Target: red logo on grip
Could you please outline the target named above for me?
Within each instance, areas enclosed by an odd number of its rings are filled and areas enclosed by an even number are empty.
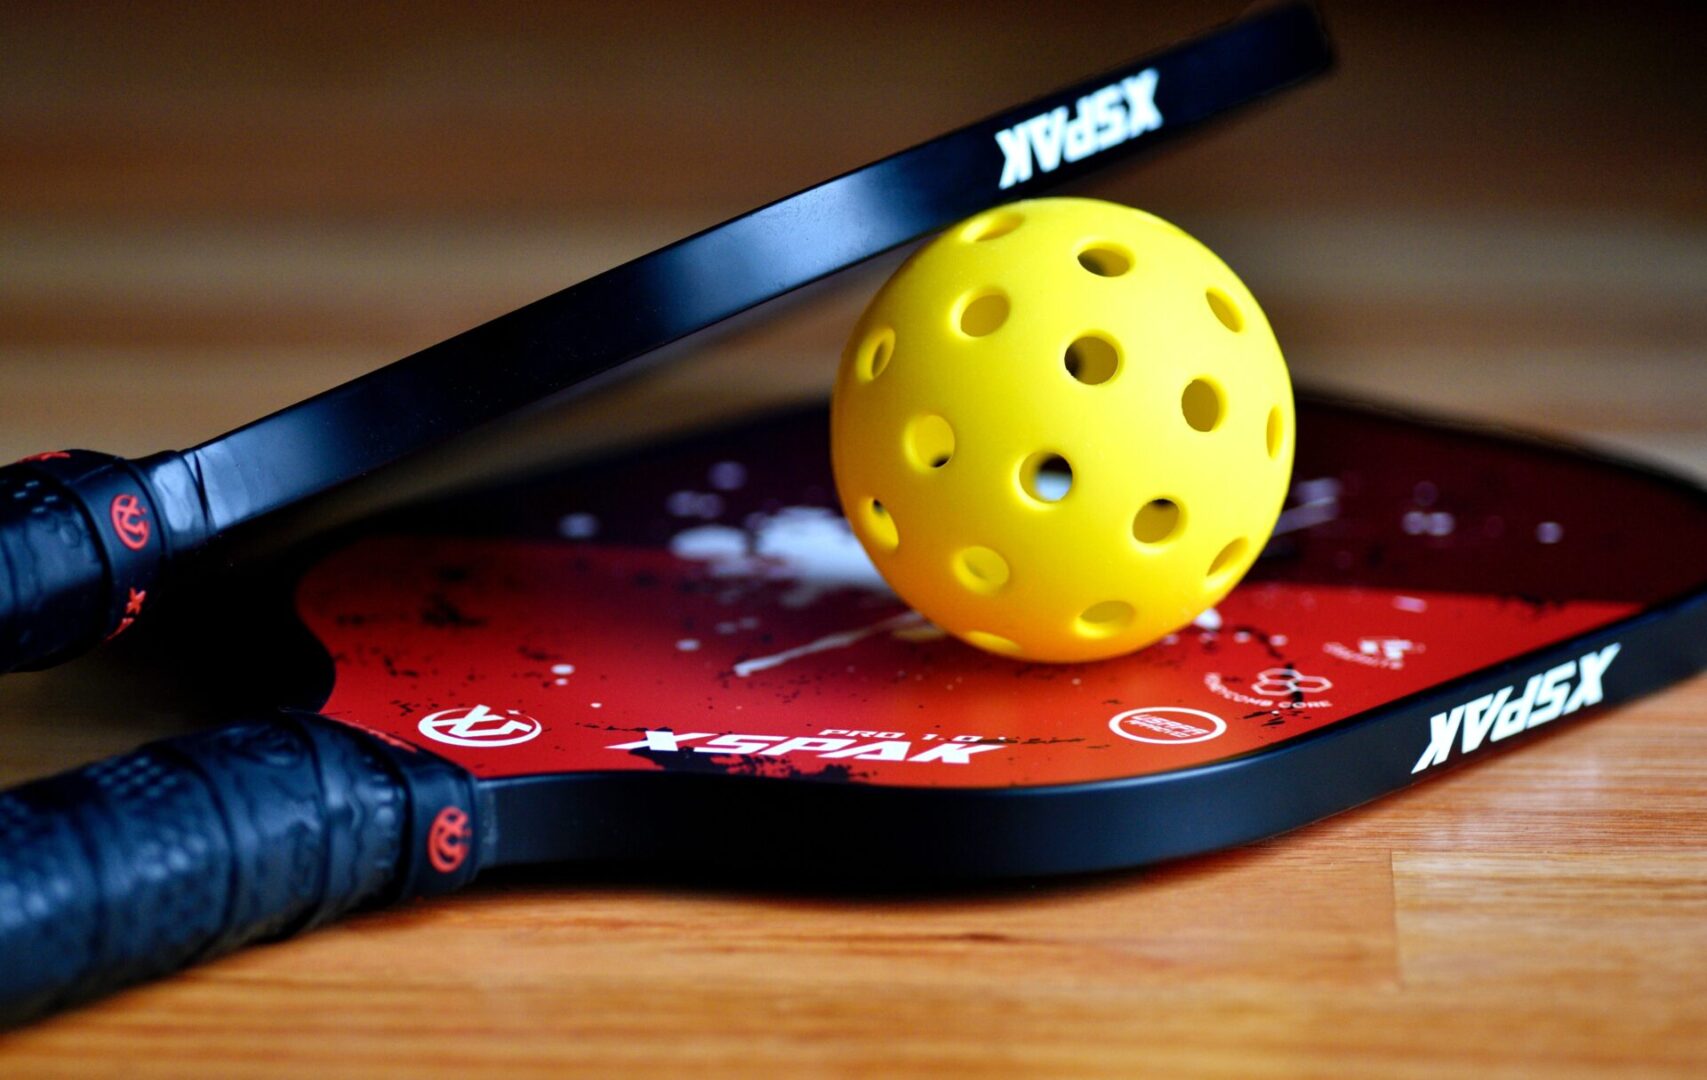
[[[104,640],[109,642],[127,630],[134,624],[136,617],[140,615],[147,595],[146,591],[130,587],[124,615],[118,625]]]
[[[137,494],[125,493],[114,497],[110,506],[110,517],[117,537],[124,546],[134,551],[140,550],[147,544],[150,534],[150,527],[146,517],[147,510],[141,505]]]
[[[19,464],[60,459],[67,459],[71,457],[70,453],[63,451],[48,451],[27,456],[19,460]]]
[[[435,870],[447,874],[455,871],[462,865],[468,854],[468,840],[471,834],[468,816],[460,807],[447,806],[438,813],[430,827],[427,844],[429,861]]]

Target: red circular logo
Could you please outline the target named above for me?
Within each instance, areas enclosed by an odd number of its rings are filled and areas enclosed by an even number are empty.
[[[437,814],[430,827],[427,844],[429,861],[436,871],[447,874],[455,871],[462,865],[468,854],[468,840],[471,834],[468,816],[460,807],[446,806]]]
[[[149,541],[150,527],[146,517],[147,510],[141,505],[137,494],[125,493],[114,497],[110,505],[110,518],[117,537],[124,546],[133,551],[141,550]]]

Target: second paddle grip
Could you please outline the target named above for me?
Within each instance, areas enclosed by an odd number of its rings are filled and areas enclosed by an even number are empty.
[[[356,908],[451,891],[472,879],[493,846],[474,780],[465,770],[430,754],[387,742],[333,721],[301,712],[283,714],[157,742],[127,754],[0,793],[0,998],[0,1028],[223,954],[253,941],[281,937],[319,925]]]

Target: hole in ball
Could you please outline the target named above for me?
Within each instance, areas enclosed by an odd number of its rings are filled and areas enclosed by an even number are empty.
[[[960,550],[954,558],[953,568],[957,577],[966,588],[983,595],[991,595],[1003,588],[1009,580],[1010,570],[1008,563],[1000,554],[986,547],[973,546]]]
[[[941,468],[951,460],[956,446],[956,438],[952,427],[943,417],[933,414],[925,414],[913,418],[905,429],[904,442],[906,454],[916,468],[927,470]]]
[[[1129,626],[1135,617],[1135,610],[1131,604],[1117,600],[1108,600],[1092,605],[1079,615],[1076,628],[1083,635],[1100,637],[1109,636]]]
[[[1017,655],[1020,651],[1019,644],[1009,639],[989,632],[973,630],[965,633],[965,638],[971,643],[983,649],[993,652],[1010,655]]]
[[[1211,579],[1231,571],[1243,557],[1248,544],[1245,538],[1240,537],[1227,544],[1215,557],[1208,569],[1207,574]]]
[[[1147,544],[1160,544],[1174,537],[1179,530],[1182,514],[1179,505],[1171,499],[1159,498],[1147,502],[1135,516],[1133,524],[1133,535],[1139,542]]]
[[[1078,252],[1077,260],[1083,268],[1093,274],[1103,277],[1116,277],[1126,274],[1133,267],[1133,258],[1129,253],[1111,244],[1105,243],[1095,243]]]
[[[1085,335],[1072,342],[1065,351],[1064,362],[1067,370],[1077,381],[1089,385],[1102,384],[1113,378],[1120,366],[1120,356],[1116,345],[1106,338],[1096,335]]]
[[[1200,432],[1212,432],[1222,421],[1224,410],[1224,402],[1219,388],[1208,379],[1198,378],[1189,383],[1182,394],[1181,405],[1183,416],[1191,427]]]
[[[1034,500],[1045,503],[1056,503],[1065,498],[1072,489],[1073,473],[1070,463],[1058,453],[1046,451],[1033,454],[1022,463],[1019,479],[1023,491]]]
[[[977,218],[962,231],[962,239],[969,242],[981,242],[993,240],[1011,233],[1023,223],[1024,215],[1010,210],[1000,210]]]
[[[963,334],[974,338],[986,336],[994,332],[1004,324],[1011,312],[1008,298],[1000,292],[987,292],[975,296],[963,303],[958,319],[958,324]]]
[[[867,498],[861,505],[861,523],[868,541],[874,546],[883,551],[892,552],[898,548],[899,538],[897,525],[887,509],[882,502],[874,498]]]
[[[861,347],[858,363],[858,373],[863,381],[868,382],[876,379],[885,370],[892,356],[894,341],[894,333],[891,328],[882,327],[869,334]]]
[[[1237,306],[1222,290],[1212,287],[1207,289],[1205,294],[1208,305],[1219,322],[1228,330],[1235,333],[1243,332],[1244,324],[1243,316]]]
[[[1280,453],[1284,434],[1282,413],[1280,408],[1276,406],[1269,411],[1266,428],[1266,441],[1268,456],[1272,459],[1277,459]]]

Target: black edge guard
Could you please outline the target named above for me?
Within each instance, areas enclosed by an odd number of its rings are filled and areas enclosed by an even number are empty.
[[[153,595],[172,560],[204,545],[207,536],[206,515],[198,498],[182,498],[182,489],[196,490],[189,468],[178,454],[163,454],[134,462],[103,454],[79,450],[48,453],[0,469],[0,671],[49,666],[128,629],[157,598]]]
[[[130,753],[0,793],[0,1025],[9,1026],[261,940],[309,929],[358,907],[449,891],[469,882],[495,844],[479,830],[492,816],[480,812],[473,776],[440,758],[381,740],[309,713],[283,715],[156,742]]]

